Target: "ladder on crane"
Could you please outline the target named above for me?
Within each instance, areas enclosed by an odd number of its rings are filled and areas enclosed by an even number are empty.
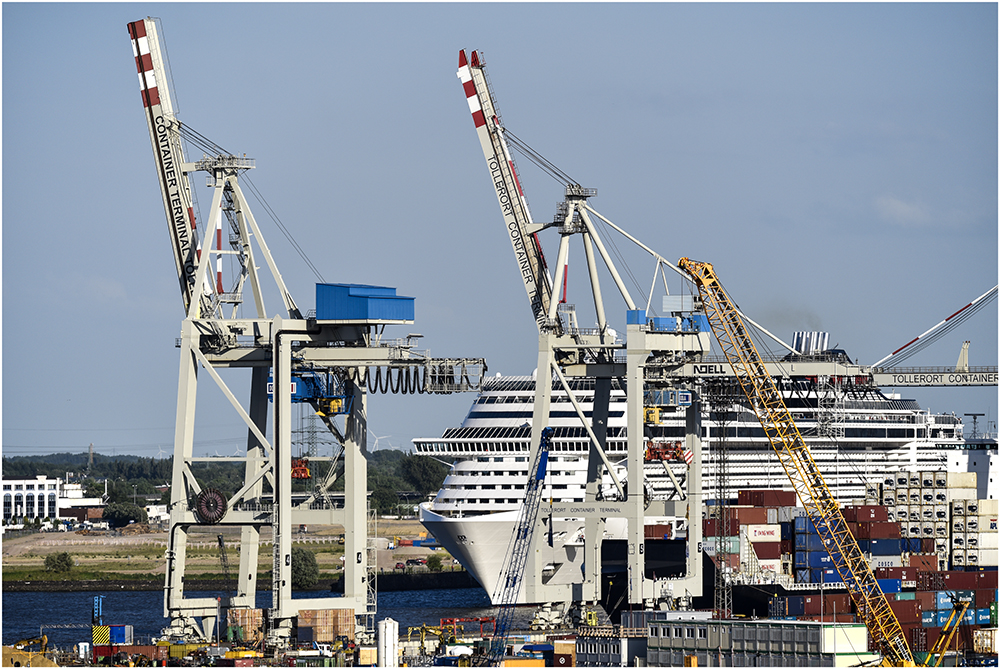
[[[493,600],[498,603],[498,613],[488,655],[483,666],[501,666],[506,649],[508,635],[519,592],[522,586],[525,565],[537,519],[546,471],[549,446],[554,431],[552,427],[542,429],[540,446],[529,474],[524,501],[521,508]]]
[[[835,500],[785,404],[776,384],[764,365],[736,307],[720,283],[711,264],[681,257],[677,265],[686,272],[697,286],[712,330],[736,377],[807,513],[820,536],[861,615],[877,648],[888,666],[914,666],[913,656],[901,627]]]

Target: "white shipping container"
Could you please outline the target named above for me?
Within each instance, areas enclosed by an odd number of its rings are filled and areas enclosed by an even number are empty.
[[[951,559],[952,565],[956,567],[960,567],[965,566],[966,562],[966,551],[961,549],[954,549],[951,554]]]
[[[944,521],[934,522],[934,534],[936,538],[942,538],[947,539],[949,535],[948,523]]]
[[[904,567],[902,555],[883,556],[879,556],[873,555],[869,561],[871,568],[885,568]]]
[[[935,476],[936,472],[921,472],[920,476],[921,480],[921,486],[925,488],[930,488],[934,486],[935,480]]]
[[[778,512],[777,508],[766,508],[767,519],[767,523],[772,525],[778,523]]]
[[[978,501],[978,511],[979,515],[991,515],[996,516],[1000,511],[997,499],[982,499]]]
[[[922,478],[920,472],[911,472],[908,476],[908,488],[914,488],[919,489],[921,486],[921,480]]]
[[[977,492],[976,488],[963,488],[957,487],[955,488],[949,488],[944,491],[945,496],[947,501],[951,502],[957,500],[975,500]]]
[[[770,542],[781,542],[781,527],[777,524],[771,524],[761,525],[745,525],[743,529],[753,543]]]
[[[961,533],[953,533],[951,539],[951,545],[953,549],[965,549],[966,545],[965,532]]]
[[[758,560],[759,565],[762,571],[780,573],[781,569],[781,559],[776,559],[774,560]]]
[[[948,505],[943,503],[939,503],[934,505],[935,519],[937,521],[947,521],[949,517]]]
[[[953,517],[954,516],[964,516],[966,509],[965,510],[966,505],[965,501],[959,500],[950,504]]]
[[[966,528],[966,524],[964,518],[953,518],[951,525],[951,529],[952,533],[964,533]]]
[[[922,489],[918,487],[914,488],[908,488],[908,502],[911,506],[915,505],[919,506],[922,502]]]
[[[939,471],[934,473],[935,483],[935,487],[942,488],[946,488],[948,484],[947,477],[948,472],[944,471]]]
[[[963,488],[967,488],[975,490],[977,486],[977,476],[975,472],[946,472],[945,477],[947,481],[946,487],[950,489]]]
[[[1000,554],[996,548],[987,548],[979,550],[979,566],[998,566],[998,557]]]
[[[795,517],[803,516],[805,515],[805,511],[804,507],[790,506],[778,507],[778,518],[779,522],[794,522]]]
[[[935,520],[935,507],[932,505],[925,505],[920,507],[921,516],[921,520],[928,520],[932,521]]]
[[[978,538],[978,549],[998,549],[998,532],[982,532],[976,535]]]
[[[978,566],[979,562],[980,551],[975,549],[967,549],[965,552],[965,561],[967,566]]]
[[[982,532],[998,532],[998,515],[993,515],[991,516],[979,516],[978,519],[979,531]]]

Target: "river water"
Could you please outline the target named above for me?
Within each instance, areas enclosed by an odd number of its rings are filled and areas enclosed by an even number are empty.
[[[90,627],[95,595],[104,595],[102,606],[104,624],[132,624],[135,643],[148,643],[151,638],[159,636],[167,621],[163,617],[163,591],[111,591],[107,592],[5,592],[2,597],[2,641],[8,645],[18,640],[37,637],[41,631],[48,636],[49,644],[71,650],[73,645],[91,639]],[[405,636],[408,628],[423,624],[438,625],[441,617],[479,617],[496,615],[485,592],[480,588],[402,591],[379,593],[376,621],[391,617],[399,623],[400,634]],[[268,608],[271,596],[270,591],[258,592],[257,607]],[[198,597],[218,597],[223,593],[199,592],[191,594]],[[293,592],[293,598],[317,596],[315,592]],[[49,626],[68,624],[85,625],[78,628],[61,628]],[[516,616],[530,618],[530,612],[518,610]],[[331,598],[331,608],[335,608],[336,598]],[[471,623],[466,626],[467,633],[473,629]]]

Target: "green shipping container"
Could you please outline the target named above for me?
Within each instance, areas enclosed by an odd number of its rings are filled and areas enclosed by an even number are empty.
[[[900,592],[895,594],[895,601],[908,600],[916,600],[916,592]]]

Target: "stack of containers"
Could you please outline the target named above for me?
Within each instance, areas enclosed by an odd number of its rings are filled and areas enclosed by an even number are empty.
[[[794,553],[793,562],[795,582],[820,584],[824,583],[841,582],[842,578],[836,569],[823,542],[811,520],[805,516],[799,516],[793,521],[794,537]]]
[[[255,646],[263,640],[265,634],[264,619],[264,610],[259,608],[229,608],[227,615],[227,624],[232,629],[227,631],[227,637],[241,639],[249,646]]]
[[[748,551],[752,549],[759,567],[763,571],[781,572],[781,526],[776,524],[750,525],[745,526],[740,534],[741,548],[740,555],[748,555]],[[747,565],[741,565],[741,571],[747,571]],[[745,545],[746,540],[750,542],[750,546]]]
[[[875,506],[847,506],[843,508],[843,513],[849,529],[868,558],[872,568],[891,567],[903,567],[902,553],[906,552],[908,541],[904,542],[901,537],[901,527],[899,522],[889,521],[887,509],[880,505]]]
[[[921,628],[911,631],[911,644],[914,652],[921,652],[931,648],[940,636],[942,628],[952,614],[956,601],[970,604],[962,619],[962,624],[971,631],[984,627],[995,627],[997,622],[997,571],[982,571],[974,572],[953,570],[938,572],[918,572],[916,599],[922,605]]]
[[[956,500],[953,504],[952,529],[953,565],[956,569],[959,565],[953,559],[959,548],[958,544],[964,544],[965,552],[965,564],[967,569],[994,569],[998,566],[997,534],[998,500],[965,500],[964,505],[964,516],[955,513],[963,502]]]
[[[298,638],[299,642],[331,643],[341,636],[346,636],[350,641],[354,641],[355,621],[354,609],[321,609],[317,610],[300,610],[298,614]]]
[[[946,504],[951,523],[945,525],[945,532],[941,535],[935,535],[935,551],[943,563],[949,563],[953,569],[963,569],[969,564],[967,552],[968,548],[966,536],[966,519],[969,501],[973,502],[972,508],[977,509],[976,499],[977,495],[977,476],[975,472],[934,472],[934,499]],[[972,554],[974,562],[978,563],[978,549]],[[941,568],[947,568],[947,564],[942,564]],[[978,512],[972,515],[978,516]]]

